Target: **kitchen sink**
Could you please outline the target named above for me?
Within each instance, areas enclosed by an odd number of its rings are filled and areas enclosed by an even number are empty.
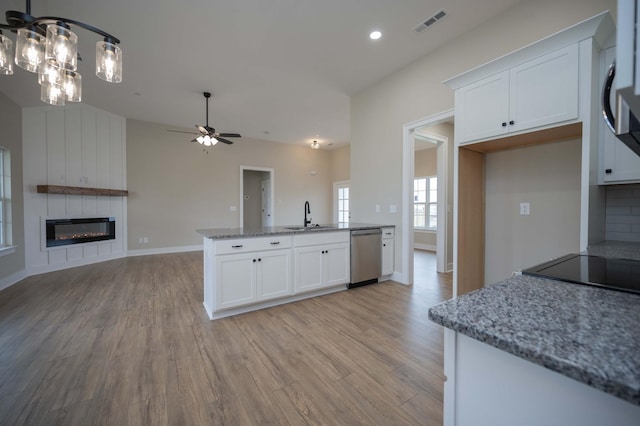
[[[306,227],[300,226],[294,226],[284,227],[284,229],[291,230],[298,230],[311,231],[315,230],[332,229],[336,229],[336,227],[335,226],[323,225],[310,225]]]

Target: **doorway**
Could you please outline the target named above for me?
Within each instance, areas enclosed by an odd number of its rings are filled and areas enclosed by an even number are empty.
[[[436,246],[437,272],[447,272],[453,266],[448,259],[448,254],[452,245],[448,241],[451,237],[451,221],[449,215],[453,199],[450,195],[448,189],[451,184],[449,175],[450,171],[448,165],[449,151],[454,138],[434,138],[434,134],[425,130],[426,128],[444,123],[452,123],[454,115],[453,109],[403,125],[403,199],[404,213],[402,219],[402,267],[405,274],[403,282],[414,283],[414,205],[415,149],[416,133],[425,134],[437,144],[437,184],[438,190],[437,215]]]
[[[257,229],[273,226],[274,222],[273,202],[274,194],[274,169],[246,166],[241,166],[240,181],[240,226],[246,229]]]

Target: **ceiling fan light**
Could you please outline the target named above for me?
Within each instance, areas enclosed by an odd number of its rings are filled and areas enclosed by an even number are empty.
[[[96,47],[96,75],[100,78],[108,82],[119,83],[122,81],[122,49],[119,47],[109,39],[105,37],[105,40],[97,42]]]
[[[13,43],[11,39],[3,35],[0,30],[0,74],[5,75],[13,75],[13,56],[11,52]]]
[[[196,140],[199,144],[203,144],[204,140],[204,136],[200,136],[196,138]]]
[[[30,72],[37,72],[40,64],[44,58],[44,53],[45,39],[30,28],[22,28],[17,30],[15,57],[15,63],[20,67]]]
[[[314,140],[311,145],[311,148],[314,149],[318,149],[320,148],[320,144],[316,141]]]
[[[81,74],[77,72],[70,71],[65,74],[63,82],[63,90],[67,101],[72,102],[81,102],[82,93],[81,80]]]
[[[65,106],[65,96],[64,92],[61,87],[52,85],[43,84],[41,87],[41,100],[46,103],[56,106]]]
[[[58,23],[48,24],[46,31],[46,41],[45,60],[54,61],[59,68],[69,71],[75,71],[77,68],[77,35],[70,30],[67,24],[59,22]]]
[[[214,137],[211,137],[211,146],[215,146],[219,141]]]

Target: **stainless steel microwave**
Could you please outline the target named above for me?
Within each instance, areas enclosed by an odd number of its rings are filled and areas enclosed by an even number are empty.
[[[617,0],[616,61],[609,69],[604,86],[602,103],[604,119],[614,134],[634,152],[640,156],[640,124],[638,120],[640,116],[640,30],[639,25],[640,9],[639,0]],[[615,113],[612,107],[610,95],[614,86],[614,76],[616,80],[614,94]]]
[[[602,101],[603,109],[603,114],[605,122],[612,132],[635,153],[640,157],[640,122],[621,93],[617,93],[615,97],[616,101],[616,114],[614,114],[611,105],[611,92],[616,71],[616,64],[614,63],[609,68],[603,91],[603,97]]]

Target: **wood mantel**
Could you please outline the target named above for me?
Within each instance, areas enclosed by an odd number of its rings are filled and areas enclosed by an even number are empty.
[[[126,190],[81,187],[65,186],[54,185],[37,185],[37,193],[59,194],[76,195],[86,195],[109,196],[128,196],[128,191]]]

